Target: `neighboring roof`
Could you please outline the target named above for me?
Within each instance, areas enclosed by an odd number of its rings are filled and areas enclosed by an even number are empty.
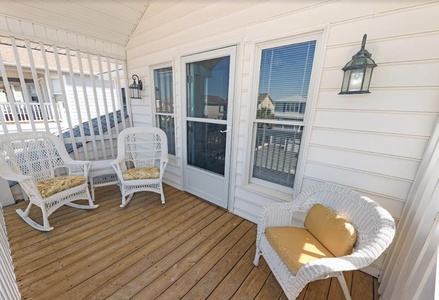
[[[210,95],[208,95],[207,98],[207,105],[210,105],[223,106],[227,105],[227,100],[224,99],[218,96]]]
[[[115,127],[115,120],[113,112],[108,114],[110,123],[108,126],[106,119],[106,115],[100,115],[100,119],[102,127],[102,134],[106,132],[111,128]],[[93,128],[94,135],[99,135],[98,118],[96,117],[91,120]],[[84,135],[87,136],[91,136],[90,126],[88,121],[83,123]],[[76,126],[72,129],[74,137],[80,137],[81,135],[80,131],[79,126]],[[116,113],[116,117],[117,123],[122,123],[121,111],[117,109]],[[73,152],[73,148],[72,144],[66,144],[66,148],[69,153]],[[63,134],[63,138],[70,138],[70,131],[66,130]],[[128,118],[127,110],[125,107],[124,112],[124,119]],[[82,147],[82,143],[75,143],[78,148]]]
[[[291,96],[279,99],[274,102],[278,103],[302,103],[307,101],[307,97],[300,95],[294,95],[292,96]]]
[[[267,97],[268,97],[268,98],[273,104],[273,99],[271,97],[268,93],[260,93],[258,96],[258,104],[262,103]]]

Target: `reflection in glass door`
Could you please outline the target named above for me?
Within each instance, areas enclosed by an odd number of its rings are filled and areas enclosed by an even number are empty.
[[[223,207],[227,207],[229,158],[230,152],[230,137],[231,121],[230,114],[233,91],[231,78],[234,67],[234,56],[235,48],[231,47],[191,56],[184,58],[186,74],[186,122],[185,126],[186,140],[185,180],[185,189],[190,192]]]

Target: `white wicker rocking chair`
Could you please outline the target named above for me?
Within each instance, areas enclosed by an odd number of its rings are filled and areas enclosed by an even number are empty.
[[[153,127],[133,127],[125,129],[119,133],[117,140],[118,152],[117,158],[111,163],[114,168],[119,179],[122,196],[122,202],[121,207],[125,207],[129,203],[136,192],[143,191],[152,191],[160,194],[162,204],[166,203],[162,185],[162,180],[165,168],[168,162],[168,154],[167,137],[164,131],[159,128]]]
[[[270,268],[289,299],[295,299],[306,285],[313,281],[330,277],[337,277],[343,290],[346,299],[351,299],[347,285],[342,272],[366,267],[379,257],[390,244],[395,234],[394,220],[388,212],[370,199],[345,187],[327,183],[316,185],[303,192],[292,202],[268,205],[262,211],[257,229],[256,250],[254,263],[256,267],[262,254]],[[354,225],[357,237],[351,254],[340,257],[322,258],[307,263],[300,268],[297,274],[293,274],[270,244],[265,233],[267,228],[274,227],[292,226],[293,212],[308,213],[312,206],[319,203],[334,211]]]
[[[16,210],[23,220],[35,229],[42,231],[49,231],[53,229],[49,223],[48,217],[62,205],[67,205],[75,208],[86,209],[93,209],[99,206],[94,205],[88,189],[87,178],[90,162],[86,161],[73,160],[68,154],[62,140],[47,132],[24,132],[0,135],[0,176],[7,180],[18,182],[29,199],[29,204],[24,212],[20,209]],[[33,205],[38,206],[42,211],[43,226],[37,223],[28,216]],[[88,200],[88,205],[78,204],[71,201],[82,200]],[[67,176],[57,176],[65,174]]]

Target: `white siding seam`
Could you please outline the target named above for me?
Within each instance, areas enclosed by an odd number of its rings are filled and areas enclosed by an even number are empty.
[[[368,190],[368,191],[357,188],[353,188],[357,191],[364,194],[365,193],[372,195],[377,195],[375,196],[380,197],[388,199],[396,202],[405,203],[406,201],[406,199],[398,198],[383,194],[374,192]],[[321,183],[327,182],[335,184],[341,184],[336,182],[326,180],[322,180],[322,179],[307,175],[306,175],[302,178]]]
[[[148,35],[148,32],[143,33],[142,35],[136,36],[136,39],[142,40],[144,42],[142,44],[134,45],[130,46],[128,43],[125,50],[130,51],[134,51],[137,49],[145,46],[145,44],[151,43],[156,43],[163,39],[167,39],[182,32],[190,31],[190,30],[209,23],[217,21],[224,17],[229,17],[230,12],[225,12],[224,15],[219,15],[219,18],[213,19],[207,22],[205,21],[201,23],[192,24],[192,25],[188,27],[184,27],[177,30],[166,36],[153,39],[154,40],[148,40],[145,38],[140,38],[141,36]],[[320,3],[311,5],[300,9],[275,15],[264,19],[260,19],[233,27],[228,28],[227,30],[220,33],[222,35],[252,26],[274,20],[280,17],[284,17],[289,15],[293,15],[304,11],[313,9],[317,7],[335,1],[333,0],[327,0]],[[163,51],[163,49],[158,49],[147,53],[143,52],[131,57],[131,60],[135,61],[137,58]],[[191,41],[197,41],[212,37],[212,34],[207,33],[203,36],[198,35],[196,40]],[[183,44],[187,45],[188,41],[181,41],[183,42],[173,44],[174,48],[177,48]],[[242,12],[242,10],[255,4],[246,6],[242,7],[241,6],[239,11]],[[307,32],[315,31],[315,27],[309,29]],[[289,34],[294,35],[294,32]],[[238,12],[235,11],[231,13]]]
[[[369,131],[363,130],[346,129],[334,127],[327,127],[313,126],[313,129],[331,131],[341,132],[360,133],[364,133],[376,135],[387,136],[393,136],[406,138],[410,138],[421,139],[427,141],[429,140],[430,136],[413,135],[407,134],[390,133],[386,132]]]
[[[429,58],[425,59],[417,59],[405,60],[389,62],[383,61],[377,61],[377,63],[382,69],[382,67],[393,66],[400,66],[418,64],[428,64],[435,63],[439,62],[439,58]],[[336,66],[325,67],[324,66],[323,71],[329,71],[340,70],[345,66],[343,65],[338,65]]]
[[[439,89],[439,86],[425,86],[427,85],[421,86],[410,86],[404,85],[406,86],[390,86],[382,87],[384,86],[377,87],[371,86],[372,89],[378,91],[383,91],[408,90],[435,90]],[[333,91],[337,94],[340,90],[340,87],[333,87],[335,88],[327,87],[320,87],[319,90],[321,92],[326,92]]]
[[[345,112],[349,113],[354,112],[359,112],[367,114],[374,114],[372,115],[381,114],[388,114],[407,115],[405,114],[414,115],[436,116],[437,116],[437,112],[416,111],[411,111],[407,110],[405,111],[389,110],[379,109],[381,110],[375,109],[377,110],[369,109],[360,109],[362,108],[355,109],[351,109],[329,108],[316,108],[315,111],[318,112],[320,111],[325,112]]]
[[[186,27],[182,27],[172,32],[172,34],[165,37],[161,37],[157,39],[148,41],[143,37],[149,35],[149,30],[140,34],[135,38],[143,41],[147,41],[149,43],[154,43],[164,38],[168,38],[173,35],[177,35],[182,32],[187,31],[205,24],[210,22],[214,22],[224,17],[228,17],[232,13],[238,12],[236,11],[232,12],[228,11],[225,11],[221,14],[217,14],[215,19],[211,19],[211,20],[207,22],[203,20],[203,21],[191,24],[191,25]],[[252,22],[229,28],[228,32],[234,31],[242,27],[247,27],[248,25],[261,23],[261,20]],[[258,2],[264,2],[261,0],[257,2],[249,5],[242,6],[244,7],[239,7],[239,12],[246,8],[259,4]],[[133,50],[139,47],[143,47],[145,44],[132,45],[131,49],[127,43],[127,50]],[[189,14],[184,16],[186,18],[192,14],[199,11],[201,9],[197,9]],[[198,36],[196,40],[200,40],[204,38]],[[157,27],[154,27],[153,30],[157,29]],[[208,34],[207,37],[211,36],[211,34]],[[167,26],[167,23],[162,24]],[[174,44],[175,47],[179,44]],[[211,5],[205,6],[207,7]]]
[[[412,5],[401,8],[388,10],[385,10],[381,12],[376,12],[362,17],[358,17],[349,19],[345,19],[340,21],[335,21],[330,24],[333,26],[344,25],[348,23],[352,23],[352,21],[364,20],[378,18],[397,14],[404,13],[408,11],[416,10],[418,9],[435,6],[437,5],[437,1],[432,1],[429,3],[425,3]]]
[[[146,30],[154,29],[158,27],[163,26],[167,24],[167,18],[161,18],[160,15],[168,10],[177,6],[181,2],[177,1],[172,4],[166,7],[156,11],[154,11],[152,17],[149,17],[148,11],[145,11],[144,15],[146,15],[146,19],[145,23],[152,23],[150,24],[145,24],[141,22],[139,22],[138,26],[138,30],[143,32]],[[192,13],[196,12],[207,7],[211,5],[212,4],[207,4],[207,5],[194,10],[192,10]],[[153,19],[158,19],[163,22],[158,24],[158,23]],[[132,36],[136,38],[137,38],[142,35],[135,35],[137,36]],[[177,20],[183,17],[180,17],[175,20]]]
[[[381,157],[397,159],[415,162],[421,162],[421,159],[414,158],[402,156],[387,154],[369,151],[364,151],[355,149],[339,147],[335,146],[324,145],[322,144],[309,143],[309,147],[310,146],[318,148],[323,148],[328,149],[337,150],[345,152],[359,153],[362,154],[368,154]]]
[[[370,172],[352,168],[345,167],[328,163],[324,163],[307,159],[305,163],[311,163],[328,167],[332,167],[331,168],[344,170],[355,173],[359,173],[368,175],[373,176],[390,179],[401,181],[408,183],[413,183],[413,180],[408,179],[394,176],[385,175],[378,173],[374,172]]]
[[[413,33],[409,33],[402,35],[389,36],[384,38],[378,38],[372,39],[372,38],[367,40],[368,43],[372,44],[388,41],[393,41],[402,40],[420,37],[426,36],[430,36],[439,34],[439,30],[431,30],[429,31]],[[326,50],[330,50],[342,48],[353,47],[358,47],[359,43],[358,41],[352,42],[342,43],[330,45],[326,46]]]
[[[233,213],[236,215],[246,219],[247,220],[251,222],[254,222],[250,220],[252,219],[255,220],[257,220],[259,219],[259,215],[256,215],[245,210],[238,208],[235,206],[233,209]],[[250,218],[249,217],[250,215]]]

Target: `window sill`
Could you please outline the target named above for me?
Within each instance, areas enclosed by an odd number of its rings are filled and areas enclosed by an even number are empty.
[[[263,186],[254,183],[250,183],[246,185],[243,188],[249,191],[272,199],[277,201],[288,202],[292,201],[293,199],[293,194],[291,193],[287,193]]]

